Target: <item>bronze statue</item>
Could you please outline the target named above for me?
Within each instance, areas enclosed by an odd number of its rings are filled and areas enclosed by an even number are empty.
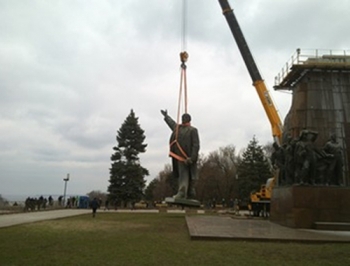
[[[273,152],[272,152],[270,160],[276,176],[278,176],[278,184],[281,185],[285,185],[287,184],[285,178],[285,155],[284,148],[279,146],[275,141],[273,144]]]
[[[169,156],[172,157],[173,174],[178,178],[178,193],[172,197],[175,199],[193,199],[195,195],[194,183],[197,178],[197,166],[198,154],[200,146],[198,130],[190,124],[191,120],[191,116],[186,113],[182,115],[182,123],[178,124],[167,114],[167,110],[161,110],[161,114],[165,117],[163,118],[172,131],[170,139],[170,149]]]
[[[283,145],[284,147],[285,157],[284,155],[285,161],[285,177],[286,183],[287,185],[291,185],[295,183],[295,160],[294,156],[295,152],[296,140],[292,138],[292,137],[289,133],[287,136],[287,141],[285,145]]]
[[[314,150],[314,143],[318,136],[318,132],[307,130],[301,130],[299,139],[296,144],[295,150],[295,154],[296,178],[299,184],[309,184],[313,185],[315,183],[316,175],[316,156]]]
[[[314,185],[340,185],[343,177],[343,162],[342,147],[337,141],[335,134],[331,134],[330,138],[322,149],[315,146],[315,141],[318,136],[318,132],[305,129],[300,132],[299,138],[294,139],[289,135],[286,136],[286,141],[281,148],[275,142],[273,145],[274,151],[271,158],[272,165],[277,172],[279,172],[279,185],[307,184]]]
[[[329,164],[327,168],[327,176],[326,174],[327,179],[326,182],[330,185],[340,185],[341,180],[343,171],[342,172],[343,164],[342,149],[340,144],[337,142],[335,134],[331,134],[329,141],[327,141],[323,149],[326,154],[330,155],[329,158]]]

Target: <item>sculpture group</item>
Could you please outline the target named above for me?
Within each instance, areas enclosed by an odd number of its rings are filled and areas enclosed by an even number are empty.
[[[271,160],[273,166],[278,172],[279,186],[298,184],[321,185],[333,185],[338,186],[341,184],[343,172],[343,158],[341,145],[337,142],[336,135],[332,134],[329,139],[321,149],[317,148],[314,143],[318,136],[318,132],[309,130],[302,130],[298,138],[294,139],[289,135],[285,144],[280,147],[275,143],[273,144],[274,152],[272,153]]]

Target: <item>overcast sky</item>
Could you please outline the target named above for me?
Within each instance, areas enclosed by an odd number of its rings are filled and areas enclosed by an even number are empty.
[[[176,119],[180,78],[180,67],[182,8],[182,0],[141,0],[87,1],[83,0],[47,1],[16,1],[0,0],[0,190],[1,195],[22,195],[63,194],[64,185],[63,178],[70,173],[67,194],[85,194],[93,190],[107,191],[111,155],[116,144],[116,133],[132,108],[146,134],[147,152],[141,155],[141,164],[150,171],[147,182],[155,178],[169,161],[168,154],[168,141],[170,132],[159,111],[164,108]],[[186,37],[189,60],[187,64],[189,112],[192,116],[192,125],[198,128],[201,141],[201,151],[204,155],[226,145],[235,145],[238,151],[246,146],[255,135],[261,145],[272,141],[270,125],[235,42],[217,0],[187,0],[188,16]],[[350,1],[346,0],[329,1],[309,0],[229,0],[258,66],[283,120],[291,105],[291,93],[273,91],[274,78],[297,48],[306,49],[322,49],[349,50]]]

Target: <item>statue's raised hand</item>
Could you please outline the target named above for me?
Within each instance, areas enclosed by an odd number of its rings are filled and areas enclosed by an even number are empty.
[[[167,116],[167,110],[161,110],[161,113],[164,117]]]

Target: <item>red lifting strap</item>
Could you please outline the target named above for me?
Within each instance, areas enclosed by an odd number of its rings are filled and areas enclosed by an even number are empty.
[[[177,141],[176,138],[174,141],[170,143],[170,147],[171,149],[172,145],[175,145],[175,143],[183,156],[181,156],[177,154],[176,154],[170,150],[169,155],[174,158],[178,160],[179,161],[180,161],[184,162],[188,157],[184,150],[182,149],[180,145]]]
[[[187,67],[185,64],[189,56],[187,52],[180,52],[181,68],[180,85],[178,103],[177,121],[177,125],[175,131],[175,139],[170,144],[170,150],[169,155],[179,161],[185,161],[188,157],[178,142],[178,136],[180,124],[180,112],[182,100],[182,90],[184,87],[184,105],[185,113],[187,113],[187,107],[188,103],[187,98],[187,84],[186,71]],[[171,151],[171,147],[176,144],[178,148],[182,155],[182,156],[176,154]]]

